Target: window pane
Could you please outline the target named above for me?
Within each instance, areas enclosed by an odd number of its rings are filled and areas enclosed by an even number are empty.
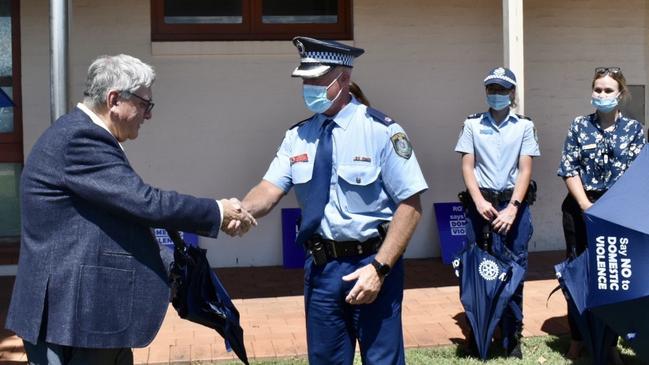
[[[168,24],[242,24],[242,0],[166,0],[164,8],[164,21]]]
[[[334,24],[338,22],[338,0],[263,0],[262,17],[263,23],[272,24]]]
[[[13,107],[0,107],[0,133],[10,133],[14,132],[14,124],[13,122],[14,118]],[[2,87],[2,89],[9,97],[13,99],[12,91],[13,87]]]
[[[0,0],[0,77],[12,75],[12,53],[11,14],[11,5],[9,0]]]
[[[3,204],[0,204],[0,230],[0,237],[20,236],[20,217],[19,194],[19,182],[21,170],[21,164],[16,164],[0,163],[0,200]]]

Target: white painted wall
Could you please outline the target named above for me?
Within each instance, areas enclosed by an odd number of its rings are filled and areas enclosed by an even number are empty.
[[[137,141],[124,145],[132,164],[147,182],[168,189],[211,197],[243,196],[263,175],[288,127],[309,115],[302,104],[299,80],[290,78],[290,73],[297,64],[297,53],[289,42],[234,42],[150,43],[149,0],[116,0],[107,4],[92,0],[76,0],[71,3],[70,50],[71,100],[80,98],[86,70],[93,57],[102,54],[129,53],[153,64],[159,74],[154,90],[155,107],[153,118],[144,125]],[[482,79],[488,70],[502,63],[502,1],[356,0],[354,4],[355,45],[367,50],[357,61],[353,77],[363,88],[373,105],[399,121],[409,134],[431,190],[421,196],[425,213],[405,256],[409,257],[440,256],[432,202],[453,201],[462,186],[458,156],[452,151],[465,116],[485,109]],[[647,10],[643,0],[619,2],[593,1],[525,0],[526,111],[537,123],[543,156],[535,160],[535,176],[540,186],[540,200],[533,208],[535,231],[530,250],[562,249],[559,206],[565,190],[555,172],[568,124],[574,115],[587,112],[591,70],[601,64],[621,64],[631,83],[646,84],[647,32]],[[41,0],[22,0],[21,9],[25,154],[49,123],[48,9]],[[297,206],[292,192],[270,215],[262,219],[258,228],[239,240],[222,235],[218,240],[204,240],[210,247],[208,255],[213,266],[281,265],[281,233],[280,208]]]

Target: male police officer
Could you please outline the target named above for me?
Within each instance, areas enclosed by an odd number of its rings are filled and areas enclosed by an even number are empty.
[[[356,339],[360,344],[361,356],[364,364],[404,364],[401,306],[403,294],[403,265],[401,257],[420,218],[421,210],[419,194],[428,189],[410,143],[401,127],[382,113],[359,103],[349,92],[352,63],[364,50],[336,42],[297,37],[293,41],[301,56],[301,64],[293,71],[293,76],[302,78],[305,105],[315,114],[289,129],[263,180],[248,193],[242,203],[256,218],[267,214],[294,185],[303,214],[297,241],[305,246],[310,254],[305,262],[305,302],[309,364],[352,364]]]

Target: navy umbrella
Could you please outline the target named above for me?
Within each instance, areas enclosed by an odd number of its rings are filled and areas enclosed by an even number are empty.
[[[587,303],[588,308],[628,341],[638,356],[649,362],[649,317],[646,313],[649,306],[649,232],[649,149],[646,145],[625,173],[585,214],[587,228],[589,259],[589,293]]]
[[[478,353],[482,359],[486,359],[494,331],[499,322],[506,307],[515,303],[509,303],[511,298],[524,276],[524,269],[505,255],[494,256],[483,250],[475,243],[470,245],[454,260],[453,265],[460,280],[460,299],[472,330]],[[503,244],[495,233],[492,237],[494,247]],[[522,316],[520,308],[515,308],[515,312]],[[493,251],[502,253],[502,249]]]
[[[171,267],[170,274],[172,293],[172,303],[181,318],[215,329],[225,340],[227,350],[235,353],[244,364],[248,363],[243,337],[243,330],[240,325],[239,313],[216,275],[211,269],[206,256],[206,250],[185,244],[177,231],[166,230],[174,245],[174,261]]]
[[[561,288],[571,309],[569,312],[577,326],[583,341],[592,357],[593,364],[598,365],[607,363],[608,350],[616,335],[605,323],[586,308],[586,303],[588,292],[587,278],[588,264],[588,251],[586,251],[574,259],[570,259],[555,265],[555,272]]]
[[[14,105],[13,101],[12,101],[6,93],[0,88],[0,107],[13,107]]]

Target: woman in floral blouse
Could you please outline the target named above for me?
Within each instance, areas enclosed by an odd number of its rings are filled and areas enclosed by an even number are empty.
[[[645,142],[642,126],[638,121],[623,116],[618,106],[630,96],[625,79],[619,67],[601,67],[596,69],[592,84],[592,98],[591,103],[596,109],[595,113],[575,118],[570,127],[565,142],[558,173],[564,180],[569,192],[562,204],[563,224],[567,256],[574,258],[586,249],[587,242],[586,231],[583,213],[619,179],[639,153]],[[569,319],[572,341],[566,357],[574,359],[579,357],[582,348],[581,337],[569,314]],[[619,359],[618,351],[611,351],[613,357]]]

